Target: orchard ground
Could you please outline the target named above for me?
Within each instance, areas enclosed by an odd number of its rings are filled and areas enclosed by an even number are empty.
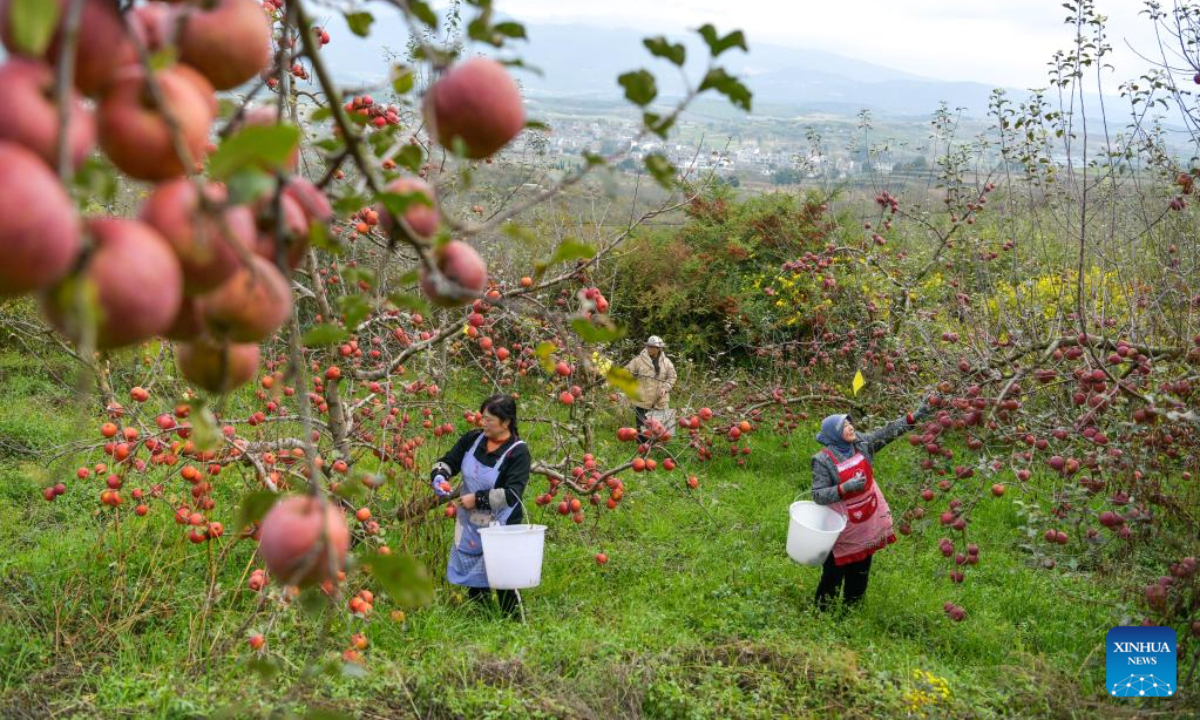
[[[1114,700],[1104,697],[1104,637],[1127,606],[1115,590],[1130,579],[1036,568],[1019,546],[1021,498],[1038,487],[1038,477],[982,504],[972,515],[971,539],[983,547],[981,562],[961,585],[950,584],[928,524],[877,556],[865,604],[843,617],[818,615],[809,607],[820,569],[796,566],[784,554],[787,505],[808,493],[812,427],[801,427],[785,449],[781,435],[755,434],[746,468],[720,458],[704,467],[698,492],[684,486],[696,462],[633,478],[621,509],[577,525],[532,502],[546,481],[535,476],[527,493],[533,521],[549,525],[542,586],[525,592],[526,626],[464,604],[462,593],[441,581],[452,527],[435,511],[424,524],[388,533],[391,546],[415,553],[439,579],[435,603],[394,619],[389,598],[379,597],[370,623],[325,608],[315,623],[300,607],[268,617],[253,614],[257,594],[244,589],[254,563],[250,543],[233,550],[234,562],[210,565],[215,544],[191,545],[160,504],[144,519],[125,509],[116,533],[111,510],[98,511],[91,491],[75,487],[53,504],[39,498],[50,468],[36,455],[80,435],[61,391],[42,366],[10,353],[0,356],[0,652],[0,715],[5,717],[264,716],[274,710],[352,717],[1071,717],[1194,716],[1198,708],[1178,700]],[[877,473],[896,513],[917,495],[920,481],[909,444],[899,441],[880,455]],[[330,651],[320,634],[346,638],[357,631],[368,636],[362,664],[339,665],[319,684],[299,677],[311,656]],[[245,596],[199,619],[212,567],[222,592]],[[952,623],[941,607],[949,599],[966,609],[967,619]],[[245,641],[255,631],[265,635],[266,651],[256,656]],[[527,422],[524,433],[538,457],[539,425]],[[445,438],[422,451],[431,456],[454,440]],[[1129,573],[1155,572],[1130,559]],[[625,417],[614,412],[607,438]]]

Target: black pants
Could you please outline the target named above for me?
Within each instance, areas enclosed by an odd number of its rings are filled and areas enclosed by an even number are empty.
[[[823,566],[823,572],[817,588],[815,601],[819,610],[827,610],[838,596],[843,594],[844,584],[844,602],[847,607],[857,604],[866,592],[873,555],[863,560],[840,566],[835,565],[833,553],[831,551]]]
[[[648,409],[634,406],[636,428],[638,432],[638,440],[639,444],[643,444],[647,442],[648,438],[642,432],[646,424],[646,421],[649,410]]]
[[[499,589],[495,591],[500,609],[505,616],[515,617],[518,613],[518,599],[515,591]],[[477,603],[491,603],[491,588],[468,587],[468,599]]]

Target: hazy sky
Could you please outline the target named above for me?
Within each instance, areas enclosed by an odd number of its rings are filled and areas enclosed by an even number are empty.
[[[826,50],[929,77],[946,80],[968,80],[1020,88],[1045,87],[1047,63],[1056,49],[1066,49],[1073,37],[1073,28],[1063,24],[1066,12],[1059,0],[604,0],[497,0],[496,8],[528,22],[583,22],[641,29],[650,32],[683,33],[709,20],[722,32],[739,27],[746,32],[748,40]],[[1154,35],[1150,22],[1137,14],[1144,6],[1143,0],[1094,0],[1098,12],[1109,17],[1108,32],[1118,79],[1138,76],[1146,64],[1126,48],[1126,40],[1145,54],[1153,49]]]

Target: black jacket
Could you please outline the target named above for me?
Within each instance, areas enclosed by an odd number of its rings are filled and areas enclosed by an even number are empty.
[[[481,491],[475,493],[477,509],[499,511],[507,507],[514,507],[506,524],[520,524],[523,518],[523,507],[519,502],[528,483],[531,463],[531,455],[526,443],[510,451],[502,466],[493,491]],[[442,475],[449,477],[459,474],[464,459],[471,446],[482,434],[482,430],[472,430],[460,437],[454,446],[433,465],[431,476]],[[488,453],[486,439],[481,440],[473,456],[484,466],[493,467],[519,438],[511,437],[494,452]]]

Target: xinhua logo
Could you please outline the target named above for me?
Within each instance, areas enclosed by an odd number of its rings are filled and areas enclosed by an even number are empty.
[[[1106,683],[1110,695],[1118,697],[1166,697],[1175,694],[1177,676],[1176,653],[1176,632],[1173,628],[1152,626],[1121,626],[1110,629],[1106,639]]]

